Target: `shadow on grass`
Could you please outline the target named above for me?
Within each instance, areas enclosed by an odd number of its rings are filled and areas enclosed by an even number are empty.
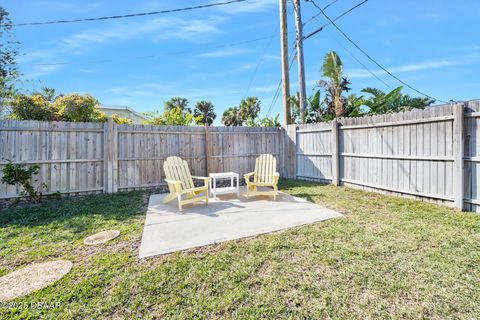
[[[316,203],[315,198],[320,198],[322,195],[321,189],[317,188],[311,188],[314,187],[325,187],[329,185],[328,183],[322,182],[306,181],[300,180],[284,179],[280,179],[279,184],[279,189],[283,191],[287,192],[293,196],[303,198],[312,203]]]
[[[123,192],[115,194],[97,194],[78,197],[72,197],[55,200],[49,200],[37,206],[26,208],[12,208],[4,210],[0,212],[0,228],[5,228],[9,226],[21,226],[32,227],[46,225],[55,225],[62,228],[71,229],[75,232],[82,232],[90,229],[103,222],[110,221],[123,221],[131,219],[136,216],[145,214],[146,208],[144,201],[144,192],[140,191],[136,192]]]

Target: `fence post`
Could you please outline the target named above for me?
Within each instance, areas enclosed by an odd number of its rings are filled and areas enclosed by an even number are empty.
[[[332,143],[332,184],[336,186],[340,185],[339,166],[339,154],[338,133],[338,124],[337,120],[333,120],[332,123],[332,129],[331,133]]]
[[[290,179],[296,179],[296,133],[297,127],[295,124],[285,125],[285,132],[284,151],[285,163],[287,166],[286,173],[286,177]]]
[[[204,127],[205,129],[205,156],[206,168],[206,172],[205,176],[207,176],[207,178],[210,173],[210,151],[210,141],[208,128],[209,126],[206,122]]]
[[[453,154],[454,158],[453,173],[453,182],[454,204],[457,209],[463,210],[464,196],[464,104],[456,104],[453,108],[454,121],[453,122]]]
[[[104,125],[104,193],[114,193],[118,191],[118,126],[116,123],[114,123],[112,118],[108,118],[107,122]]]

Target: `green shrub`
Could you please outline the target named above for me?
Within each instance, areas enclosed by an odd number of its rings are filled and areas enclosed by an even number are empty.
[[[38,189],[33,188],[32,181],[33,175],[37,175],[40,169],[39,165],[33,165],[29,167],[22,163],[14,163],[9,161],[3,169],[3,176],[1,180],[3,184],[4,183],[11,185],[20,185],[23,189],[21,195],[25,196],[32,202],[37,202],[42,198],[42,194]],[[41,187],[46,188],[46,184],[42,184]],[[34,180],[35,182],[39,180]]]
[[[120,124],[133,124],[133,121],[130,119],[124,117],[120,117],[116,114],[113,114],[111,117],[115,123]]]
[[[167,110],[162,114],[156,117],[152,118],[148,121],[148,124],[155,125],[170,125],[187,126],[193,124],[194,117],[192,113],[187,110],[183,110],[179,107],[173,107]]]
[[[88,122],[97,121],[101,117],[101,113],[98,109],[99,103],[97,99],[90,95],[70,94],[57,98],[53,104],[57,108],[62,119],[66,121],[81,122]]]
[[[54,106],[41,95],[39,94],[35,94],[30,96],[23,94],[18,94],[10,103],[12,111],[11,118],[18,120],[29,120],[50,121],[59,120],[58,109]]]

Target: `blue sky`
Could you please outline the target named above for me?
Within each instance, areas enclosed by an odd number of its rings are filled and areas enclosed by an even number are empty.
[[[278,0],[253,0],[245,3],[179,13],[115,20],[41,26],[18,27],[13,31],[21,43],[19,65],[23,74],[23,85],[26,90],[38,89],[44,86],[54,87],[61,93],[79,92],[92,94],[105,104],[116,105],[127,105],[139,111],[163,110],[163,102],[174,96],[188,97],[192,104],[201,99],[213,101],[219,118],[226,108],[237,105],[242,98],[251,95],[258,96],[262,102],[262,116],[267,113],[281,76],[278,6]],[[367,52],[401,79],[424,92],[443,100],[465,100],[480,98],[480,39],[478,21],[480,14],[480,2],[473,0],[454,1],[371,0],[336,23]],[[92,17],[169,9],[213,2],[218,0],[180,1],[66,1],[44,0],[29,1],[5,0],[1,3],[10,13],[14,23]],[[353,92],[359,92],[363,87],[374,86],[384,90],[389,88],[368,73],[345,49],[352,53],[391,87],[400,85],[375,66],[341,36],[332,25],[305,42],[305,54],[307,94],[312,94],[316,82],[321,78],[320,69],[325,52],[336,50],[343,60],[346,75],[351,79]],[[327,13],[333,18],[361,1],[339,0],[327,9]],[[302,13],[304,22],[319,11],[310,4],[302,1]],[[305,26],[305,35],[327,21],[320,16]],[[294,18],[292,5],[289,3],[289,15],[290,45],[294,38]],[[290,73],[292,92],[297,90],[297,70],[295,61]],[[281,112],[281,98],[270,109],[270,116]],[[321,7],[332,1],[316,0]],[[229,44],[246,41],[239,45]]]

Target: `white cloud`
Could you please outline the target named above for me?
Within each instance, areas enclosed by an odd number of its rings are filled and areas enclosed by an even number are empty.
[[[276,85],[271,85],[260,87],[255,87],[250,90],[253,92],[260,93],[264,93],[262,94],[273,92],[277,90],[278,86],[278,84]]]
[[[233,4],[231,4],[224,6],[217,7],[218,10],[228,14],[247,13],[257,12],[261,12],[270,9],[275,6],[278,6],[278,0],[253,0],[251,1],[244,2]]]
[[[388,70],[393,73],[404,73],[448,67],[468,64],[477,61],[475,56],[471,55],[467,55],[453,59],[454,58],[436,60],[426,61],[417,63],[413,63],[392,67],[387,67],[387,71]],[[367,78],[372,77],[371,73],[363,69],[353,69],[349,70],[346,70],[345,73],[350,78]],[[386,72],[380,69],[372,70],[372,72],[379,76],[387,74]]]
[[[235,56],[247,54],[251,52],[250,50],[239,48],[227,48],[229,49],[224,49],[208,52],[202,53],[198,55],[199,57],[210,58],[218,58]]]
[[[142,90],[136,87],[114,87],[112,88],[106,89],[105,92],[109,93],[113,93],[117,95],[121,95],[123,97],[149,97],[157,95],[152,91],[144,90]]]
[[[387,27],[403,22],[403,20],[401,17],[394,15],[390,15],[392,16],[387,16],[380,18],[377,22],[377,24],[383,27]]]
[[[79,69],[79,72],[83,73],[88,74],[98,73],[98,70],[92,69]]]
[[[281,60],[281,59],[280,55],[270,54],[265,54],[263,57],[264,60]]]
[[[49,74],[53,72],[57,71],[62,68],[62,65],[34,65],[31,70],[27,73],[25,74],[25,78],[29,79],[34,78],[35,78]]]
[[[217,26],[224,21],[224,17],[208,17],[210,18],[189,20],[174,18],[158,18],[145,21],[133,21],[117,23],[99,30],[86,30],[64,38],[59,40],[61,50],[65,52],[80,54],[91,49],[91,45],[115,42],[120,42],[135,39],[148,38],[154,41],[176,38],[182,39],[194,42],[200,42],[222,32]]]

